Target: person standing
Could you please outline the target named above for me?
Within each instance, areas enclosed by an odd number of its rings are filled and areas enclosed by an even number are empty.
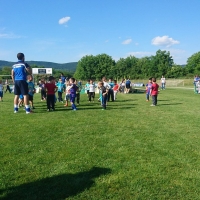
[[[126,87],[126,93],[128,94],[130,92],[131,86],[131,82],[129,78],[128,78],[125,83]]]
[[[62,72],[60,78],[62,82],[62,84],[65,84],[66,78]]]
[[[90,80],[89,89],[89,101],[90,103],[92,99],[93,101],[94,103],[95,93],[95,85],[93,81],[94,80]]]
[[[5,94],[8,90],[10,94],[11,93],[10,84],[9,86],[9,81],[6,79],[5,83],[6,87]]]
[[[55,80],[53,76],[50,76],[49,79],[49,83],[47,83],[46,82],[45,87],[47,94],[47,110],[49,113],[50,109],[51,107],[53,112],[54,110],[55,112],[55,93],[57,90],[57,88],[55,84]]]
[[[108,93],[108,101],[110,101],[110,97],[112,102],[114,101],[114,90],[113,92],[114,83],[112,82],[112,78],[111,80],[110,78],[108,83],[110,87]]]
[[[0,101],[3,101],[3,87],[2,80],[0,80]]]
[[[114,101],[116,101],[116,96],[119,90],[119,86],[120,87],[118,83],[117,85],[117,80],[114,80],[113,93],[114,91]]]
[[[152,97],[152,105],[150,106],[156,106],[157,105],[157,101],[158,91],[159,86],[156,82],[156,78],[152,78],[152,85],[150,90],[150,94]]]
[[[152,84],[152,78],[149,78],[149,80],[147,84],[146,85],[146,101],[149,101],[150,92]]]
[[[164,90],[165,90],[166,80],[164,76],[162,74],[161,83],[161,89]]]
[[[44,79],[42,79],[39,84],[39,86],[41,94],[41,101],[46,100],[46,96],[45,83],[46,83]]]
[[[110,90],[105,87],[103,82],[99,82],[98,85],[100,92],[102,96],[101,102],[102,108],[102,110],[105,110],[107,106],[107,100],[108,90]]]
[[[59,79],[58,83],[56,85],[58,89],[57,92],[58,90],[58,101],[63,103],[63,100],[62,95],[65,88],[65,83],[64,85],[61,79]]]
[[[28,87],[29,91],[28,93],[29,97],[29,101],[31,108],[31,109],[35,109],[34,105],[33,104],[33,100],[34,94],[36,90],[35,91],[35,86],[33,82],[32,83],[33,79],[32,75],[28,75],[27,78]]]
[[[74,78],[70,78],[70,87],[71,85],[70,90],[70,101],[72,109],[72,110],[76,111],[77,109],[75,104],[76,92],[78,88],[75,84],[75,79]]]
[[[12,69],[11,74],[14,85],[14,113],[17,113],[18,111],[18,104],[19,96],[21,93],[24,97],[24,99],[26,114],[32,113],[31,112],[29,104],[28,88],[28,84],[26,80],[27,76],[27,74],[30,74],[31,76],[32,72],[31,67],[26,63],[25,62],[25,57],[23,53],[19,53],[17,54],[18,62],[12,66]]]

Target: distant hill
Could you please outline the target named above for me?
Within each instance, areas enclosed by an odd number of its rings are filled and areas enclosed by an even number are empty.
[[[58,70],[66,70],[71,72],[75,72],[77,64],[77,62],[65,63],[62,64],[50,62],[40,61],[26,61],[29,65],[34,66],[34,65],[38,67],[51,68]],[[0,60],[0,69],[4,67],[11,67],[15,62],[4,61]]]

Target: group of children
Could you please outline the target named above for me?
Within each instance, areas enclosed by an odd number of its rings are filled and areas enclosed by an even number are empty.
[[[46,100],[47,104],[47,111],[54,111],[55,109],[56,96],[55,93],[58,92],[58,101],[63,103],[63,99],[62,95],[65,91],[65,98],[66,102],[64,106],[68,106],[70,100],[72,110],[77,110],[75,102],[76,101],[79,106],[80,98],[80,92],[82,88],[81,82],[77,82],[73,77],[68,80],[64,84],[60,78],[57,84],[55,81],[55,78],[51,75],[48,82],[46,83],[42,79],[39,85],[41,92],[41,101]],[[84,88],[88,91],[87,92],[89,102],[94,102],[95,96],[95,91],[97,87],[99,91],[99,100],[102,106],[102,110],[106,110],[107,101],[109,101],[109,95],[111,96],[111,100],[116,101],[116,96],[120,88],[120,84],[117,84],[116,80],[112,81],[110,78],[108,83],[104,77],[102,81],[98,82],[98,85],[94,83],[94,81],[89,79]],[[150,78],[146,86],[146,101],[150,101],[150,96],[152,96],[152,106],[156,106],[157,102],[158,90],[159,86],[156,82],[156,78]],[[29,90],[28,94],[29,98],[30,107],[34,110],[33,97],[35,92],[36,92],[32,76],[28,74],[27,78],[27,82]],[[0,79],[0,101],[2,101],[3,95],[3,85]],[[18,107],[23,106],[23,95],[20,95]]]
[[[47,104],[47,111],[55,111],[55,107],[56,97],[55,93],[58,91],[58,101],[63,103],[63,100],[62,95],[64,90],[66,90],[66,104],[63,106],[68,106],[68,101],[70,101],[72,109],[73,111],[77,110],[75,103],[75,98],[77,97],[78,87],[75,82],[75,80],[74,78],[70,78],[68,82],[67,80],[66,83],[62,83],[62,81],[60,78],[57,84],[55,82],[55,78],[52,76],[49,77],[49,82],[45,83],[42,89],[45,90],[46,96],[43,95],[41,100],[46,100]]]

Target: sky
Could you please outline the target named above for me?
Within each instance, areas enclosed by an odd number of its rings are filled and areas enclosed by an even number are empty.
[[[13,0],[0,0],[0,60],[11,61],[18,61],[16,56],[18,52],[24,52],[26,61],[43,61],[61,63],[78,62],[83,56],[90,55],[107,54],[117,61],[121,58],[125,58],[131,55],[139,58],[147,56],[155,55],[158,50],[169,51],[173,59],[175,64],[186,64],[189,57],[200,50],[200,14],[199,10],[200,6],[200,0],[59,0],[55,1],[51,0],[23,0],[19,1]]]

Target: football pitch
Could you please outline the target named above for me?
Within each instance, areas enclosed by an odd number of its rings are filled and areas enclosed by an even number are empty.
[[[0,119],[1,123],[0,138],[0,199],[21,199],[34,200],[88,199],[100,200],[109,199],[188,199],[200,199],[200,113],[199,109],[200,101],[200,95],[194,94],[193,90],[169,88],[160,92],[158,98],[158,106],[151,107],[151,102],[146,102],[145,93],[123,94],[118,94],[116,102],[108,102],[107,110],[102,110],[96,93],[96,102],[88,102],[86,94],[81,94],[81,99],[76,111],[72,111],[70,107],[64,107],[62,103],[57,102],[55,112],[46,112],[46,102],[40,100],[40,94],[35,94],[34,99],[35,110],[33,114],[25,114],[24,108],[19,108],[19,113],[13,114],[13,94],[4,94],[3,102],[0,102]]]

